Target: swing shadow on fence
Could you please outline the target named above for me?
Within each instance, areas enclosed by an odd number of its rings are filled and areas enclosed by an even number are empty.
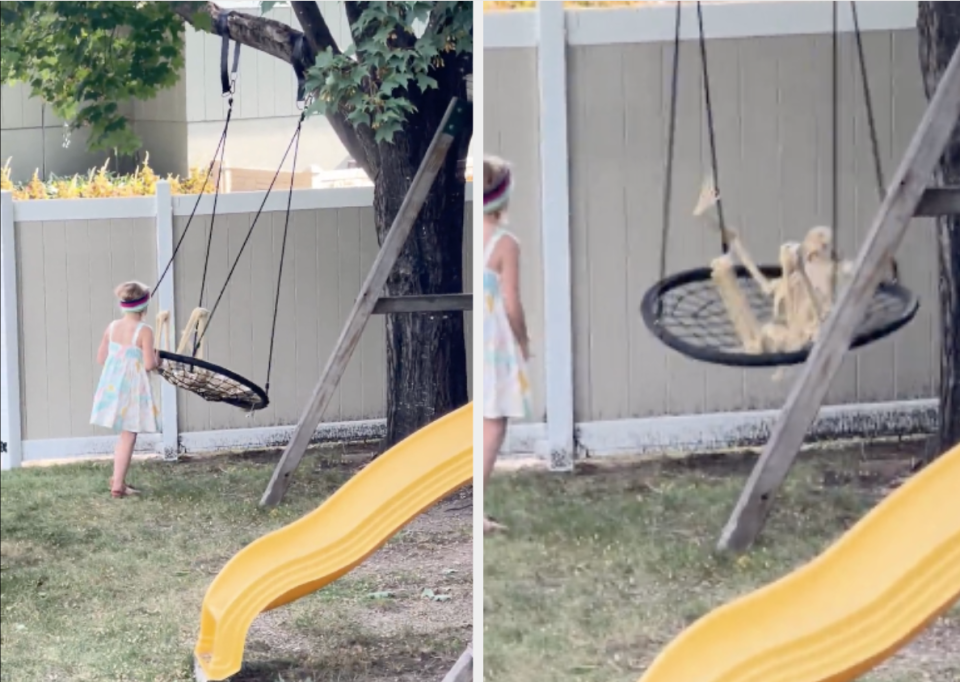
[[[101,332],[115,315],[111,290],[126,279],[154,282],[170,257],[196,201],[194,196],[171,196],[168,185],[160,183],[156,197],[13,202],[9,192],[2,195],[0,270],[3,276],[0,393],[4,469],[33,461],[94,456],[112,452],[113,438],[87,424],[96,378],[95,353]],[[162,433],[138,440],[138,451],[162,454],[280,446],[287,442],[378,249],[372,205],[372,187],[293,190],[286,269],[281,289],[271,403],[267,409],[252,415],[187,394],[157,379],[155,389],[162,406]],[[279,191],[268,198],[259,225],[243,255],[221,305],[221,318],[208,335],[207,357],[259,381],[270,333],[287,194]],[[385,358],[383,316],[377,314],[367,328],[316,436],[323,439],[379,438],[383,433],[385,406]],[[148,312],[148,320],[160,310],[170,310],[173,327],[179,330],[193,309],[204,260],[206,225],[190,234]],[[220,195],[208,276],[222,282],[264,197],[262,191]],[[441,308],[468,312],[472,278],[471,231],[466,229],[463,248],[464,294],[403,301],[382,298],[376,313],[400,313],[399,306],[432,311]],[[198,204],[196,221],[209,222],[213,198],[205,195]],[[467,183],[465,215],[470,221],[472,188]],[[467,342],[468,385],[472,386],[471,344]],[[472,318],[465,314],[465,339],[472,339]]]

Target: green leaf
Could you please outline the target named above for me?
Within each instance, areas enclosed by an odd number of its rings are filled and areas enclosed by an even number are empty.
[[[191,20],[192,25],[197,29],[206,32],[213,33],[213,21],[211,15],[205,11],[197,11],[192,15]]]
[[[392,143],[394,135],[403,128],[401,123],[393,121],[388,121],[386,122],[379,123],[376,129],[374,138],[377,143],[385,142]]]
[[[282,3],[275,1],[261,1],[260,4],[260,10],[261,16],[265,15],[273,9],[277,5]]]
[[[321,71],[328,68],[333,64],[335,57],[331,47],[327,47],[324,51],[316,55],[314,64],[310,71],[317,70]]]
[[[425,92],[431,88],[438,89],[438,83],[434,78],[426,74],[421,74],[417,76],[417,82],[418,86],[422,92]]]
[[[319,98],[315,98],[305,110],[307,116],[316,115],[326,115],[327,111],[327,102]]]
[[[390,97],[396,89],[406,88],[409,78],[409,77],[402,74],[393,73],[382,81],[379,91],[380,97]]]

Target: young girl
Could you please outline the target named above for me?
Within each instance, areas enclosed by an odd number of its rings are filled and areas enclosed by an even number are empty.
[[[524,314],[519,295],[519,244],[515,236],[503,228],[513,182],[510,166],[499,158],[485,156],[483,168],[484,208],[484,395],[484,490],[506,435],[507,419],[526,417],[530,408],[530,391],[526,365],[529,354],[529,342]],[[505,529],[501,525],[484,516],[484,533]]]
[[[123,317],[111,323],[105,331],[99,348],[97,360],[103,369],[94,400],[91,424],[111,429],[121,434],[115,450],[113,475],[109,483],[113,498],[121,498],[140,492],[125,483],[138,433],[157,433],[158,410],[153,399],[148,373],[156,369],[160,361],[154,346],[153,330],[142,321],[150,300],[150,290],[140,282],[127,282],[119,286],[115,291]]]

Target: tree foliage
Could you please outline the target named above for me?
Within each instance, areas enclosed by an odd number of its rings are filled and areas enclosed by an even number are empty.
[[[367,127],[374,131],[374,142],[390,141],[416,109],[411,92],[423,93],[438,86],[431,70],[443,67],[445,58],[464,53],[472,53],[472,8],[469,2],[386,2],[370,4],[351,26],[354,44],[340,53],[333,45],[317,56],[309,72],[307,87],[315,96],[308,112],[325,114],[330,106],[337,107],[354,127]],[[419,38],[414,32],[417,24],[426,26]]]
[[[137,150],[140,141],[132,130],[122,105],[132,99],[149,100],[178,81],[184,62],[184,19],[200,30],[213,31],[209,4],[202,2],[0,2],[0,28],[3,38],[0,53],[0,83],[24,82],[73,128],[89,127],[91,149],[115,149],[124,154]],[[472,7],[470,2],[358,2],[350,25],[354,44],[344,51],[331,41],[310,58],[308,87],[314,95],[309,114],[341,114],[354,129],[370,128],[377,143],[390,140],[416,110],[416,95],[438,85],[434,72],[453,56],[472,53]],[[263,3],[264,14],[275,3]]]
[[[4,2],[0,3],[0,83],[9,84],[19,81],[28,83],[32,93],[50,104],[56,114],[74,128],[89,127],[91,148],[132,152],[140,142],[131,129],[121,107],[132,98],[145,100],[177,82],[183,63],[183,22],[170,11],[168,2]]]

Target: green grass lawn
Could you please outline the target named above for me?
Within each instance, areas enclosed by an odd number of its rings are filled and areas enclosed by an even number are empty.
[[[723,456],[692,463],[597,465],[573,477],[536,471],[494,475],[485,497],[486,510],[510,528],[509,533],[484,539],[484,679],[488,682],[635,682],[660,650],[684,628],[715,607],[778,578],[818,554],[881,498],[892,476],[904,474],[910,465],[887,452],[884,461],[863,462],[859,450],[807,457],[794,469],[759,545],[742,560],[721,558],[712,550],[753,461],[743,456]],[[960,609],[956,608],[910,646],[862,682],[958,682],[960,671]]]
[[[305,459],[284,504],[269,512],[256,506],[277,457],[218,457],[174,464],[159,462],[135,463],[130,482],[145,489],[144,497],[113,501],[107,489],[108,465],[101,463],[25,469],[1,474],[2,523],[0,527],[1,682],[93,681],[170,682],[193,680],[192,653],[199,624],[200,605],[208,585],[230,557],[248,543],[314,509],[358,470],[357,459],[332,461],[327,452],[324,471],[312,470],[320,460],[314,454]],[[472,553],[471,510],[449,511],[467,491],[422,515],[357,570],[316,594],[262,616],[255,622],[247,641],[244,672],[234,680],[246,682],[404,681],[421,679],[423,670],[439,680],[472,637]]]

